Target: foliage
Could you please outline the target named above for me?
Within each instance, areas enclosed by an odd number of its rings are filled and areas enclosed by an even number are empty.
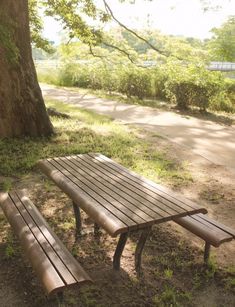
[[[119,92],[123,93],[127,95],[127,97],[136,96],[140,99],[151,96],[151,79],[150,75],[146,69],[137,68],[129,65],[122,69],[120,75],[119,88]]]
[[[215,97],[224,90],[225,84],[224,79],[221,73],[208,71],[205,67],[192,65],[187,66],[177,65],[172,65],[172,62],[168,67],[168,79],[165,85],[166,93],[168,98],[173,101],[177,103],[177,106],[181,109],[187,109],[189,105],[198,106],[201,110],[205,111],[208,106],[211,99]]]
[[[34,46],[43,50],[47,52],[48,53],[53,53],[54,51],[49,41],[46,39],[42,37],[43,25],[43,23],[38,11],[40,6],[39,5],[39,0],[29,0],[29,19],[30,23],[31,39]]]
[[[230,16],[226,22],[219,28],[215,28],[211,31],[214,35],[212,39],[210,41],[208,45],[213,60],[224,61],[231,61],[231,62],[235,61],[235,16]]]
[[[114,65],[101,60],[96,61],[88,60],[85,62],[80,61],[70,62],[66,63],[57,71],[44,72],[38,69],[39,77],[41,81],[64,86],[74,86],[84,88],[89,88],[94,90],[101,89],[109,93],[120,93],[125,95],[129,98],[136,97],[141,100],[146,99],[161,99],[168,100],[172,103],[176,103],[179,108],[186,109],[191,106],[195,106],[204,111],[208,108],[218,111],[235,112],[235,94],[233,81],[226,81],[222,73],[209,71],[202,65],[183,65],[177,61],[169,61],[165,64],[156,67],[142,68],[131,64],[125,65],[121,63]],[[148,102],[144,102],[140,104],[148,104]]]

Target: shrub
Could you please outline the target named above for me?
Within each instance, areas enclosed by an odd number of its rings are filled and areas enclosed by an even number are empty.
[[[211,110],[218,111],[222,111],[230,113],[234,113],[235,111],[235,105],[229,97],[228,93],[227,93],[224,91],[218,94],[211,99],[210,102],[209,106]]]
[[[69,63],[56,70],[54,69],[49,72],[39,71],[39,77],[40,81],[65,86],[75,86],[85,88],[98,89],[102,89],[110,93],[117,92],[124,94],[128,97],[136,96],[140,99],[149,98],[153,99],[157,98],[164,99],[168,99],[172,102],[177,104],[178,108],[182,109],[186,109],[190,106],[196,106],[205,111],[208,107],[214,110],[220,110],[228,112],[234,112],[235,108],[235,82],[231,80],[227,81],[221,73],[208,71],[203,66],[193,65],[186,66],[178,63],[170,62],[161,66],[152,68],[140,68],[130,64],[125,66],[120,64],[118,65],[112,65],[101,61],[96,62],[80,63]]]
[[[120,76],[119,91],[122,93],[127,95],[127,97],[136,96],[140,99],[142,99],[146,97],[150,97],[152,96],[151,87],[151,76],[147,69],[144,69],[133,67],[128,66],[127,68],[123,69],[119,76]]]
[[[152,81],[153,95],[152,93],[153,98],[166,99],[165,83],[166,83],[168,79],[168,75],[167,75],[165,70],[163,66],[162,67],[156,68],[152,70]]]
[[[215,98],[220,92],[224,90],[225,86],[224,78],[221,73],[207,71],[205,67],[192,65],[190,66],[184,66],[168,67],[168,78],[165,84],[165,89],[167,97],[172,101],[175,102],[180,109],[187,109],[189,105],[198,106],[200,109],[205,111],[209,104],[211,100]]]
[[[63,86],[75,86],[87,88],[89,86],[90,82],[90,75],[89,71],[85,66],[84,64],[77,64],[71,63],[73,64],[65,64],[59,71],[59,84]]]

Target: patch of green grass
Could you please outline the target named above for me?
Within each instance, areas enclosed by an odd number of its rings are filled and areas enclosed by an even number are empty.
[[[173,306],[177,307],[184,306],[190,302],[191,298],[191,293],[189,292],[183,292],[176,289],[175,288],[168,285],[166,285],[164,290],[161,294],[157,299],[157,301],[155,297],[155,302],[156,306]]]
[[[12,180],[8,178],[4,179],[0,184],[0,190],[4,190],[2,191],[7,192],[11,190],[12,186]]]
[[[164,275],[166,279],[172,279],[173,275],[173,271],[172,270],[168,268],[169,269],[165,269],[164,271]]]
[[[218,268],[216,262],[213,258],[212,256],[211,256],[207,264],[207,268],[205,272],[205,276],[207,280],[212,279],[213,279],[216,272]]]
[[[39,159],[43,159],[49,157],[62,156],[74,154],[79,154],[91,152],[99,152],[140,173],[156,181],[162,180],[167,180],[174,184],[181,184],[191,180],[189,176],[182,165],[175,161],[169,159],[166,152],[156,151],[147,140],[140,139],[134,129],[124,125],[118,124],[108,117],[99,115],[55,100],[51,100],[47,102],[47,106],[56,108],[58,111],[66,113],[70,115],[71,119],[64,119],[53,117],[52,120],[55,130],[55,135],[49,138],[44,138],[4,139],[0,140],[0,172],[5,176],[18,175],[26,173],[33,169]]]
[[[16,255],[18,251],[18,250],[14,245],[14,241],[13,237],[12,232],[9,232],[6,238],[6,243],[7,243],[5,251],[5,257],[6,259],[10,259],[16,256]]]
[[[231,290],[235,292],[235,277],[229,277],[225,279],[226,289],[227,289]]]
[[[82,306],[87,307],[89,307],[98,306],[97,299],[101,295],[100,290],[97,286],[93,285],[91,286],[85,286],[80,289],[80,300],[82,304]]]

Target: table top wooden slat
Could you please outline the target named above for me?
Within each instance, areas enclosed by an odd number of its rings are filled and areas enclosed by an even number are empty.
[[[185,198],[180,195],[175,193],[169,189],[161,185],[149,180],[142,176],[131,171],[114,161],[101,154],[88,154],[92,157],[99,161],[106,166],[111,168],[119,174],[123,176],[123,180],[129,180],[128,182],[132,184],[136,184],[143,189],[145,190],[143,191],[154,197],[159,194],[164,200],[168,200],[170,203],[185,209],[186,210],[194,210],[192,209],[198,210],[199,206],[195,203],[190,200]],[[201,213],[207,213],[206,209]]]
[[[72,199],[75,203],[79,204],[82,209],[97,223],[107,231],[110,235],[115,236],[120,233],[128,231],[128,225],[123,222],[115,216],[116,209],[111,207],[109,208],[113,210],[113,213],[103,207],[98,201],[88,194],[74,182],[50,162],[46,160],[42,160],[38,164],[40,168],[48,177],[52,179],[57,186]]]
[[[157,195],[153,195],[156,197],[152,197],[149,193],[145,193],[140,190],[140,186],[136,187],[129,184],[125,177],[121,177],[116,171],[116,175],[111,169],[106,168],[105,165],[99,163],[99,161],[86,159],[88,161],[83,161],[86,165],[92,171],[100,177],[99,181],[103,179],[103,183],[107,182],[107,183],[111,182],[115,188],[118,188],[119,192],[125,197],[130,196],[132,203],[133,201],[137,202],[139,207],[143,206],[143,210],[147,211],[148,210],[154,211],[156,215],[163,216],[169,216],[169,214],[184,213],[185,210],[176,206],[168,201],[165,200],[161,197]],[[77,158],[84,160],[84,157],[77,156]],[[82,164],[82,162],[76,160],[77,163]]]
[[[76,203],[102,227],[113,236],[126,231],[146,227],[155,223],[159,223],[170,220],[174,218],[188,215],[196,213],[207,213],[206,209],[197,205],[196,204],[174,194],[171,197],[169,190],[165,190],[160,186],[130,171],[108,158],[100,154],[83,154],[64,157],[58,157],[40,161],[39,166],[44,172],[49,177]]]
[[[127,207],[126,207],[121,203],[109,195],[107,193],[103,187],[95,184],[97,183],[92,181],[92,177],[85,175],[87,174],[78,169],[72,169],[73,165],[72,163],[72,167],[69,161],[69,160],[59,158],[55,158],[52,162],[56,162],[62,167],[69,173],[70,178],[74,178],[78,183],[82,182],[86,186],[86,190],[87,192],[92,194],[95,199],[99,200],[101,204],[105,206],[108,204],[112,204],[114,209],[115,208],[116,208],[118,213],[118,218],[124,221],[124,222],[132,225],[145,222],[145,220],[137,215],[134,211],[132,211]],[[125,215],[125,220],[123,220],[123,215]]]
[[[60,172],[75,184],[79,189],[81,192],[81,190],[91,197],[93,201],[94,200],[99,203],[99,210],[104,212],[108,211],[114,215],[118,220],[123,222],[125,225],[129,226],[129,225],[138,227],[137,226],[136,222],[134,221],[124,214],[117,208],[111,204],[105,199],[94,191],[94,190],[89,187],[89,183],[86,179],[81,180],[79,179],[73,175],[67,170],[67,166],[65,166],[65,168],[54,159],[49,161],[53,166],[57,168]],[[78,205],[82,207],[84,205],[83,204],[79,202]],[[94,208],[93,206],[92,209]]]
[[[72,163],[75,172],[78,172],[89,179],[91,183],[98,186],[102,190],[110,195],[123,204],[128,210],[128,208],[132,210],[141,217],[145,221],[153,220],[153,218],[159,218],[169,215],[161,209],[162,214],[157,213],[142,204],[139,200],[134,198],[134,194],[132,193],[133,198],[127,192],[123,192],[119,187],[119,183],[115,181],[104,175],[88,165],[87,165],[81,161],[78,162],[74,157],[70,157],[66,159],[68,159],[68,163]]]

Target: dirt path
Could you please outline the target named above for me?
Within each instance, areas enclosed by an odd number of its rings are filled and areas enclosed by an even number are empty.
[[[133,124],[161,135],[176,143],[189,149],[194,153],[203,157],[213,163],[226,167],[235,173],[235,126],[227,126],[210,121],[197,118],[159,110],[152,108],[126,104],[99,98],[88,94],[81,94],[77,92],[66,90],[43,84],[41,84],[41,88],[45,97],[56,99],[79,106],[85,109],[94,111],[100,114],[107,115],[124,123]]]

